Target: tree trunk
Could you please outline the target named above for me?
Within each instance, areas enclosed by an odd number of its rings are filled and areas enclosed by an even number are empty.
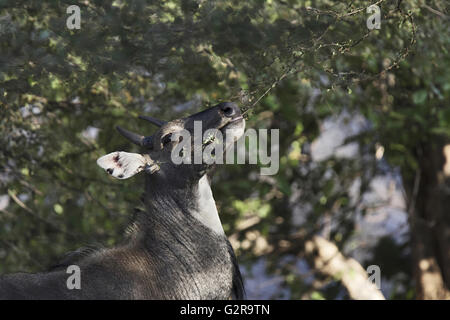
[[[418,162],[419,166],[413,182],[409,181],[408,185],[413,187],[408,190],[409,204],[408,209],[411,227],[414,270],[416,285],[416,295],[418,299],[450,299],[450,214],[449,210],[450,206],[450,148],[442,141],[436,142],[423,145],[418,154]]]

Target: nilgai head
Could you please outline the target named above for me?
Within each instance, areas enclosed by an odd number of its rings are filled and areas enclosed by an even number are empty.
[[[127,179],[142,171],[160,180],[164,180],[173,187],[182,186],[199,180],[215,162],[214,159],[222,157],[227,148],[243,135],[245,126],[245,121],[238,106],[233,103],[225,102],[185,118],[165,122],[148,116],[140,116],[141,119],[146,120],[159,127],[158,131],[150,136],[137,134],[119,127],[116,129],[125,137],[142,148],[146,151],[141,154],[118,151],[108,154],[98,159],[97,163],[112,176],[119,179]]]

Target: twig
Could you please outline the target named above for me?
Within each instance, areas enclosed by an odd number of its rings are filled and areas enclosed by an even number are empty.
[[[37,214],[27,206],[16,196],[14,192],[8,189],[8,193],[9,195],[13,200],[18,205],[22,208],[29,214],[40,221],[48,225],[49,225],[55,229],[76,239],[79,239],[80,237],[68,231],[60,229],[60,228],[50,221],[47,220],[43,218]]]
[[[422,7],[423,7],[429,11],[441,17],[442,18],[448,18],[448,16],[441,12],[425,4],[423,4]]]

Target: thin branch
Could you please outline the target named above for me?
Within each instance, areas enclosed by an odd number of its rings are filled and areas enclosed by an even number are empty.
[[[61,229],[52,222],[45,219],[37,214],[32,210],[16,196],[14,192],[8,189],[8,194],[14,202],[22,208],[29,214],[33,217],[42,222],[65,234],[76,239],[80,239],[80,236],[79,236],[68,231],[64,230]]]
[[[447,19],[448,17],[448,16],[441,12],[425,4],[423,4],[422,7],[423,7],[432,13],[437,15],[441,17],[442,18],[443,18]]]

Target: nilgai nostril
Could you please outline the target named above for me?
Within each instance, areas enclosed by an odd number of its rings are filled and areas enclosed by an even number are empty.
[[[170,156],[172,150],[183,140],[177,139],[165,144],[165,139],[170,135],[178,136],[181,130],[193,131],[193,122],[202,121],[202,130],[215,129],[223,131],[225,136],[229,135],[233,142],[243,134],[245,123],[241,116],[238,106],[232,103],[224,103],[185,118],[167,122],[148,117],[140,117],[161,128],[153,136],[145,136],[117,127],[119,133],[144,149],[142,154],[119,151],[113,152],[98,159],[96,163],[114,178],[127,179],[142,171],[146,176],[142,199],[146,210],[136,212],[128,231],[126,241],[113,248],[84,248],[68,254],[62,261],[47,272],[34,274],[20,273],[0,276],[0,299],[227,299],[231,298],[244,299],[245,293],[235,254],[223,230],[207,175],[211,164],[174,164]],[[75,265],[80,269],[80,289],[68,289],[68,267]],[[224,130],[231,127],[237,130]]]
[[[227,117],[231,118],[240,113],[240,109],[239,108],[236,104],[227,102],[228,103],[223,103],[219,105],[221,110],[224,114]]]

